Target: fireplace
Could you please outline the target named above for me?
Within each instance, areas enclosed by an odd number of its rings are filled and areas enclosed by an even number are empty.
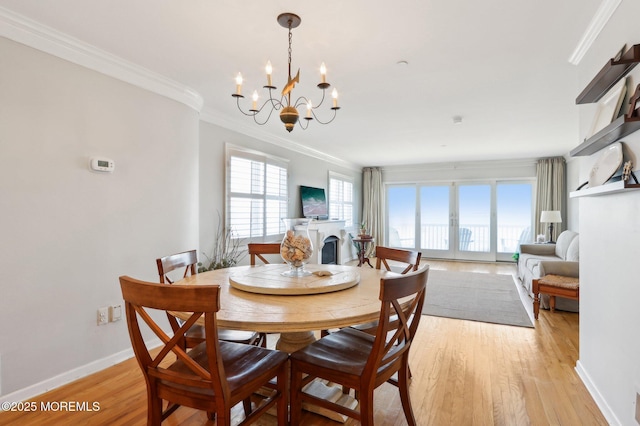
[[[344,256],[349,256],[350,252],[348,248],[345,250],[343,245],[350,244],[346,233],[344,220],[335,220],[317,221],[313,220],[309,226],[309,236],[313,245],[314,251],[309,261],[312,264],[320,264],[327,263],[340,265],[352,259],[348,258],[344,258]],[[328,256],[332,258],[330,261],[325,256],[325,250]],[[327,243],[330,247],[325,249]]]
[[[338,248],[339,238],[333,235],[325,238],[321,253],[321,264],[338,264]]]

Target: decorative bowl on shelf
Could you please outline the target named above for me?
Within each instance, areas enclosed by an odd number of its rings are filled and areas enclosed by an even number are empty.
[[[282,219],[285,226],[285,233],[281,245],[280,254],[284,261],[289,265],[290,269],[281,275],[292,277],[299,277],[308,276],[313,273],[305,270],[304,266],[309,260],[313,253],[313,247],[308,232],[308,226],[312,219],[304,218],[296,218],[294,219]]]

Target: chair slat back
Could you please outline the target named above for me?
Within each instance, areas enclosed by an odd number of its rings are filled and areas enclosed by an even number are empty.
[[[429,267],[427,265],[417,271],[394,277],[381,278],[380,289],[381,310],[372,351],[368,359],[363,375],[375,380],[377,371],[385,370],[396,371],[402,357],[408,357],[408,352],[420,321],[424,303]],[[407,304],[405,308],[401,308],[403,304]]]
[[[411,271],[416,271],[419,266],[421,258],[421,252],[419,251],[397,249],[381,246],[377,246],[375,251],[377,260],[376,261],[376,269],[381,269],[383,265],[387,271],[391,271],[391,267],[388,262],[389,260],[400,262],[407,264],[406,268],[400,273],[405,274]]]
[[[173,284],[173,282],[167,274],[173,271],[181,268],[185,268],[183,275],[183,278],[189,275],[195,275],[197,260],[196,250],[192,250],[170,255],[156,259],[157,268],[159,276],[160,283],[167,284]],[[177,319],[167,311],[167,317],[174,334],[180,327],[180,321]],[[186,341],[183,340],[182,344],[183,348],[186,347]]]
[[[189,275],[195,275],[196,273],[197,257],[196,250],[190,250],[156,259],[158,271],[161,283],[166,283],[171,284],[174,282],[166,275],[170,272],[185,267],[183,278]]]
[[[128,327],[134,352],[148,384],[151,377],[184,385],[210,388],[215,392],[223,392],[227,386],[220,356],[216,322],[216,314],[220,308],[219,285],[197,285],[173,286],[142,281],[122,275],[120,282],[125,308]],[[185,332],[204,315],[207,355],[209,360],[208,372],[194,361],[180,344]],[[177,311],[190,313],[190,316],[173,335],[167,334],[150,313],[151,310]],[[154,357],[144,341],[141,325],[142,321],[164,344]],[[180,372],[165,370],[161,364],[171,352],[183,362],[186,369]]]
[[[252,266],[256,265],[256,258],[258,258],[265,264],[271,263],[262,255],[269,254],[280,254],[281,244],[279,243],[248,243],[248,251],[250,255],[250,263]]]

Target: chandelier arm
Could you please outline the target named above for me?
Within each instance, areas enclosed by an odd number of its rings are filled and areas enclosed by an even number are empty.
[[[270,104],[272,110],[279,110],[284,107],[284,105],[280,100],[270,97],[269,99],[264,102],[264,103],[258,111],[259,112],[268,104]]]
[[[263,103],[263,104],[259,109],[255,110],[249,110],[249,112],[245,112],[241,107],[239,103],[240,101],[240,97],[236,97],[237,101],[237,105],[240,112],[244,114],[245,116],[249,116],[254,117],[254,121],[259,124],[266,124],[264,123],[259,123],[256,117],[264,109],[267,104],[271,103],[271,110],[268,115],[269,118],[273,111],[282,108],[282,103],[279,101],[271,98]]]
[[[309,121],[311,121],[312,120],[305,119],[303,120],[298,120],[298,124],[299,126],[302,130],[306,130],[307,129],[309,125]],[[304,124],[302,123],[305,122]]]
[[[327,121],[324,121],[324,122],[319,119],[318,118],[315,112],[316,111],[312,111],[312,114],[315,120],[319,123],[323,125],[331,123],[336,117],[337,115],[337,108],[332,108],[334,115],[333,113],[333,117]]]
[[[264,103],[269,102],[272,104],[272,108],[276,110],[278,110],[284,107],[284,103],[283,101],[284,97],[283,95],[279,101],[278,99],[273,97],[272,92],[272,88],[268,88],[269,94],[269,99]]]
[[[325,99],[326,91],[326,89],[322,89],[322,96],[321,100],[318,104],[318,105],[313,108],[317,108],[320,107],[323,103]]]
[[[259,111],[254,114],[253,115],[254,122],[259,125],[263,125],[267,123],[269,120],[275,108],[272,108],[270,109],[268,114],[263,122],[260,122],[257,118],[258,113],[262,110],[262,107]],[[268,100],[263,106],[263,107],[267,104]]]
[[[304,96],[300,96],[296,101],[294,105],[295,108],[299,108],[299,107],[308,105],[309,101],[309,99]],[[313,107],[311,108],[315,108],[317,107]]]
[[[236,97],[237,101],[237,106],[240,112],[244,114],[246,116],[254,116],[255,114],[254,112],[250,112],[248,113],[242,110],[242,109],[239,103],[240,103],[240,97]]]
[[[296,101],[295,105],[293,105],[297,108],[304,105],[308,105],[310,99],[304,96],[300,96]],[[320,102],[316,105],[312,106],[312,109],[317,109],[321,107],[325,98],[325,90],[323,90],[323,95]]]

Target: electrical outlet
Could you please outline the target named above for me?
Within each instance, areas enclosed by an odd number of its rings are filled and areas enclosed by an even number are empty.
[[[122,305],[118,304],[119,305],[113,305],[109,307],[109,321],[112,322],[118,321],[122,319]]]
[[[98,325],[106,325],[108,322],[108,307],[102,307],[98,309],[97,322]]]

